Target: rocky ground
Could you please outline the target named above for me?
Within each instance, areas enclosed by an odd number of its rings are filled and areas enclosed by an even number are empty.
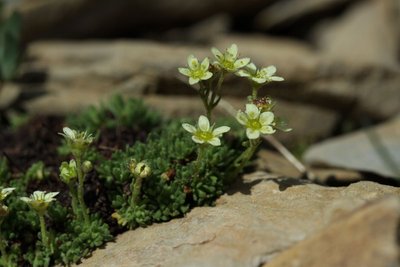
[[[200,57],[211,56],[210,47],[224,48],[233,43],[238,44],[241,55],[251,57],[257,65],[275,65],[286,82],[269,85],[261,91],[278,101],[276,112],[286,119],[294,131],[276,136],[307,164],[310,180],[301,179],[302,174],[278,153],[263,148],[258,157],[258,172],[244,176],[229,192],[218,200],[216,207],[196,208],[184,218],[125,233],[83,262],[82,266],[369,266],[399,266],[398,228],[400,215],[399,180],[400,172],[400,2],[396,0],[272,0],[230,1],[226,0],[180,1],[126,1],[86,0],[72,1],[22,0],[9,3],[8,10],[17,8],[23,16],[23,37],[26,49],[17,79],[5,84],[0,92],[0,110],[26,110],[29,114],[62,115],[79,110],[90,104],[97,104],[115,93],[142,98],[151,106],[169,116],[194,116],[202,113],[202,105],[195,92],[177,72],[177,68],[186,64],[186,58],[190,53]],[[223,91],[225,99],[236,108],[243,108],[246,84],[236,77],[230,77]],[[226,114],[222,108],[218,114]]]

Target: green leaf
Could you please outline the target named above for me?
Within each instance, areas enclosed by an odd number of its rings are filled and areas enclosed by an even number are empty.
[[[274,126],[275,128],[284,132],[288,132],[292,131],[292,127],[291,129],[286,122],[282,119],[278,117],[276,117],[275,120],[275,124]]]
[[[1,80],[8,80],[12,79],[18,66],[20,53],[19,50],[21,19],[19,15],[14,12],[11,16],[4,21],[0,26],[0,74]]]

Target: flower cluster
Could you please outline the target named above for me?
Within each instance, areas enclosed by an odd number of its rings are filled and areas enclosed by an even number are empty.
[[[272,65],[265,67],[259,68],[247,57],[239,57],[237,44],[233,44],[223,52],[214,47],[210,50],[215,58],[210,66],[208,58],[204,59],[201,64],[193,55],[189,55],[188,62],[189,68],[179,68],[179,72],[189,77],[189,85],[200,83],[200,87],[199,94],[203,102],[207,116],[200,115],[196,126],[184,122],[182,126],[185,130],[192,134],[192,140],[200,145],[209,144],[220,147],[222,135],[231,129],[227,126],[223,126],[216,128],[210,125],[212,111],[220,101],[221,97],[221,86],[226,74],[232,73],[240,77],[244,77],[251,81],[252,91],[248,98],[248,102],[244,112],[239,110],[236,115],[236,120],[246,128],[246,135],[250,142],[245,142],[246,149],[241,156],[233,163],[235,169],[240,171],[246,163],[251,158],[260,142],[260,135],[269,135],[275,133],[276,129],[283,129],[278,126],[280,120],[276,119],[272,110],[274,106],[274,102],[268,97],[258,97],[259,90],[262,85],[272,82],[277,82],[285,80],[281,77],[275,75],[277,71],[276,67]],[[202,149],[198,150],[198,161],[201,160]],[[202,82],[206,80],[211,80],[206,83]],[[286,131],[291,130],[286,127]]]

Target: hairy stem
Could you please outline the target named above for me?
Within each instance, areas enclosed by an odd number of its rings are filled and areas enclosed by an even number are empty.
[[[45,221],[44,214],[39,213],[39,217],[41,233],[41,240],[43,244],[46,248],[50,250],[49,245],[47,232],[46,227]]]
[[[82,169],[82,160],[80,156],[77,156],[76,159],[77,170],[78,182],[78,199],[80,206],[80,208],[82,211],[83,216],[85,224],[88,225],[89,223],[89,217],[88,212],[84,199],[84,180],[85,176]]]
[[[82,213],[79,208],[77,192],[72,183],[70,183],[68,184],[69,188],[69,192],[71,197],[71,203],[72,209],[75,215],[77,216],[78,220],[81,220],[82,218]]]
[[[138,203],[141,191],[142,184],[143,180],[143,178],[137,175],[135,181],[132,182],[131,187],[132,192],[131,199],[131,206],[136,206]]]

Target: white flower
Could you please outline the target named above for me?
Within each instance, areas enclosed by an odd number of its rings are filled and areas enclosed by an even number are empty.
[[[262,84],[267,82],[276,81],[282,81],[285,80],[281,77],[277,76],[273,76],[276,72],[276,67],[274,66],[269,66],[258,70],[254,63],[249,63],[245,68],[240,70],[236,72],[237,75],[241,77],[246,77],[255,82],[259,84]]]
[[[214,146],[220,146],[221,144],[220,139],[218,138],[222,137],[222,134],[228,132],[231,128],[227,126],[222,126],[215,129],[214,130],[212,125],[211,127],[209,121],[206,116],[201,115],[199,118],[197,128],[195,126],[185,123],[182,124],[182,127],[187,131],[193,134],[192,139],[195,142],[200,144],[207,143],[208,143]]]
[[[208,72],[209,66],[209,59],[205,58],[200,65],[198,59],[192,55],[189,55],[188,60],[187,58],[189,68],[178,68],[179,72],[184,75],[189,77],[189,84],[192,85],[197,83],[201,80],[207,80],[211,78],[213,74],[209,71]]]
[[[13,187],[9,188],[2,188],[0,194],[0,202],[2,202],[11,192],[15,190],[15,188],[11,188]]]
[[[257,106],[253,104],[246,104],[246,108],[245,112],[239,111],[237,114],[236,118],[240,124],[246,126],[246,134],[249,139],[255,139],[259,138],[260,134],[273,134],[276,130],[272,127],[274,120],[274,115],[272,112],[268,111],[261,113]]]
[[[29,205],[35,210],[40,213],[44,213],[47,209],[48,206],[51,202],[56,200],[54,197],[60,193],[58,192],[51,192],[47,193],[44,191],[34,191],[29,198],[27,197],[21,197],[20,199],[25,202]]]
[[[244,58],[238,59],[238,48],[236,44],[232,44],[229,48],[226,49],[225,53],[221,53],[217,48],[213,47],[211,50],[217,60],[213,63],[230,72],[235,72],[239,70],[241,68],[245,66],[250,62],[250,58]]]
[[[93,142],[93,138],[91,134],[89,134],[85,131],[81,132],[66,127],[63,128],[63,133],[58,133],[61,135],[66,139],[68,144],[72,150],[72,153],[75,154],[81,153]]]

